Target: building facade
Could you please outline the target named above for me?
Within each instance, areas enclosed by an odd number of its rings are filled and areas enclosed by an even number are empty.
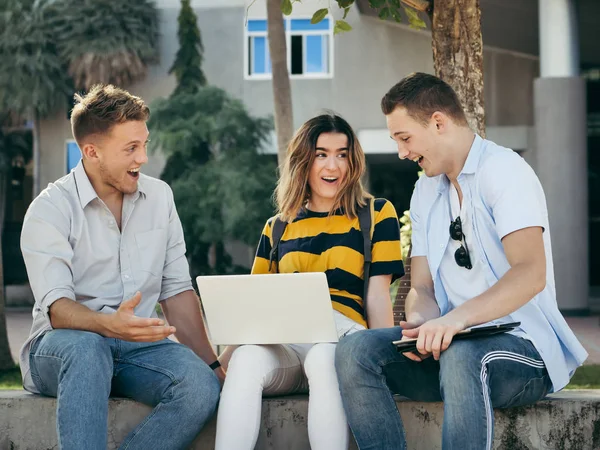
[[[539,174],[549,199],[560,307],[565,311],[584,312],[588,309],[588,286],[600,283],[600,258],[588,251],[588,183],[584,173],[587,169],[587,130],[579,125],[586,123],[586,81],[578,75],[581,67],[600,67],[595,48],[583,34],[578,41],[579,23],[573,13],[574,0],[531,0],[481,0],[484,50],[484,82],[487,137],[522,154]],[[414,30],[406,25],[381,20],[369,9],[367,0],[357,0],[345,20],[354,28],[350,32],[334,35],[332,25],[336,17],[329,17],[319,25],[311,27],[309,20],[315,10],[329,5],[328,0],[306,0],[294,3],[294,13],[285,20],[291,81],[294,122],[295,127],[324,110],[332,110],[344,116],[355,129],[367,155],[370,187],[378,195],[392,197],[400,215],[406,209],[416,177],[416,165],[397,160],[395,143],[389,138],[379,103],[386,91],[409,72],[420,71],[434,73],[429,30]],[[273,99],[266,36],[266,9],[264,0],[191,0],[196,12],[204,46],[203,68],[209,83],[224,89],[231,95],[242,100],[253,116],[273,115]],[[177,18],[180,6],[179,0],[157,0],[161,19],[160,63],[151,67],[145,80],[127,88],[151,103],[155,98],[169,96],[175,85],[175,79],[167,74],[177,51]],[[67,111],[43,121],[41,131],[41,187],[63,176],[77,160],[77,148],[73,146]],[[570,26],[559,41],[569,40],[563,52],[568,55],[550,67],[559,67],[569,60],[568,72],[545,72],[544,60],[555,59],[552,50],[544,51],[543,43],[551,39],[553,30],[566,24]],[[163,155],[151,154],[145,173],[158,177],[164,164]],[[573,134],[578,135],[575,164],[571,153],[552,144],[553,139],[571,143]],[[582,42],[590,48],[588,62],[580,63],[579,56],[569,59]],[[233,250],[242,263],[249,263],[251,251],[234,246]],[[560,109],[560,102],[570,105],[571,111],[559,116],[546,115],[548,110]],[[600,20],[600,13],[590,0],[580,0],[589,13]],[[275,137],[265,151],[275,154]],[[564,121],[574,124],[560,134]],[[557,78],[568,78],[565,85],[555,84]],[[556,89],[563,93],[562,98],[549,95]],[[591,238],[590,243],[600,246],[600,239]],[[552,41],[547,48],[556,49],[558,44]],[[572,245],[576,236],[584,244]],[[600,196],[600,192],[589,192],[589,197]],[[539,28],[540,19],[549,26]],[[536,147],[536,141],[542,141],[543,148]],[[540,103],[541,98],[549,99],[550,103]],[[596,93],[595,108],[600,110]],[[568,212],[574,203],[576,212]]]

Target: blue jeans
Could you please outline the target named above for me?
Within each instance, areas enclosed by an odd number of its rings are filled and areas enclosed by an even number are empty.
[[[393,393],[418,401],[444,401],[444,420],[442,434],[442,446],[444,450],[474,450],[491,449],[493,442],[493,407],[504,408],[529,404],[543,398],[551,389],[551,382],[542,360],[530,341],[508,334],[453,342],[437,362],[431,357],[421,362],[414,362],[396,351],[392,341],[401,339],[401,328],[364,330],[344,338],[338,344],[336,354],[336,367],[344,407],[350,427],[361,450],[379,450],[406,449],[405,431],[393,397]]]
[[[184,449],[189,445],[215,411],[220,393],[220,384],[215,374],[202,360],[187,347],[167,339],[153,343],[137,343],[108,338],[92,332],[62,329],[49,331],[34,343],[30,356],[31,375],[36,386],[43,395],[57,397],[57,430],[59,447],[64,450],[72,449],[107,450],[108,399],[110,395],[130,398],[153,407],[152,411],[122,442],[120,449]]]

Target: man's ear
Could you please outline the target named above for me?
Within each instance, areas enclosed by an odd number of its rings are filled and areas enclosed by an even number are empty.
[[[448,126],[448,117],[443,113],[439,111],[437,111],[432,114],[431,119],[432,124],[433,124],[438,132],[445,132]]]
[[[81,150],[82,156],[87,159],[95,159],[98,157],[97,150],[96,146],[92,143],[90,142],[86,142],[82,144]]]

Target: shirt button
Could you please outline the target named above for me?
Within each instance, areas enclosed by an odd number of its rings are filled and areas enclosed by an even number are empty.
[[[444,248],[444,245],[442,244],[440,244],[440,248]]]
[[[127,280],[131,277],[128,275],[126,275],[123,277]]]

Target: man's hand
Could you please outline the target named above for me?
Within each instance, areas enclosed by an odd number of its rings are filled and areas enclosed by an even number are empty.
[[[434,360],[439,360],[441,352],[445,351],[451,343],[454,336],[466,327],[465,323],[456,319],[449,314],[439,318],[428,321],[417,327],[403,330],[403,337],[412,338],[417,338],[417,349],[423,359],[433,354]]]
[[[164,339],[176,332],[175,327],[170,326],[166,326],[163,320],[156,318],[141,318],[134,315],[134,308],[141,302],[141,293],[137,292],[133,297],[127,300],[123,301],[118,309],[114,314],[106,315],[104,319],[105,336],[119,339],[127,341],[142,342],[152,342]]]
[[[403,331],[403,335],[401,341],[411,339],[411,337],[404,335],[404,330],[412,330],[419,327],[422,323],[414,322],[400,321],[399,325]],[[422,354],[413,352],[406,352],[402,354],[409,359],[416,362],[420,362],[427,358],[431,356],[431,353],[426,354]]]

